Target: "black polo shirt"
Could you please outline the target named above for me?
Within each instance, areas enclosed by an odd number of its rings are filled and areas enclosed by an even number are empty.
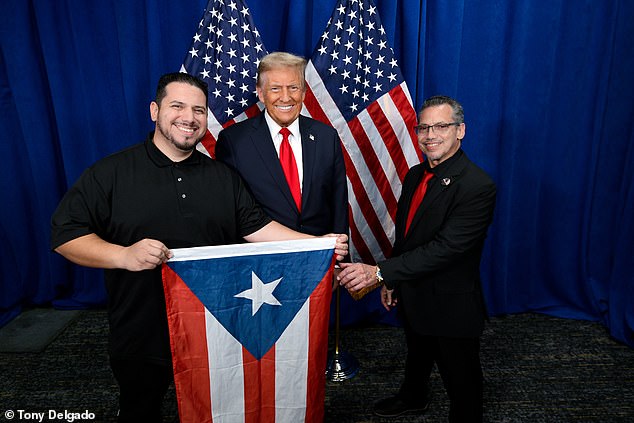
[[[179,248],[240,243],[243,237],[260,229],[271,221],[261,210],[247,190],[238,175],[223,164],[213,160],[196,150],[185,160],[175,163],[158,150],[152,141],[152,132],[146,141],[103,159],[87,169],[63,198],[53,216],[51,245],[53,249],[73,239],[92,233],[111,243],[128,246],[144,238],[158,239],[169,248]],[[140,358],[169,364],[170,355],[164,295],[160,267],[153,270],[134,272],[117,269],[104,271],[109,304],[110,352],[114,358]]]

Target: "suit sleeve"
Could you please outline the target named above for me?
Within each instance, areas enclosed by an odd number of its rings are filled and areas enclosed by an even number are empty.
[[[236,166],[234,153],[234,149],[232,147],[230,139],[229,139],[225,130],[222,130],[219,134],[217,144],[216,142],[215,151],[216,159],[226,164],[235,170]]]
[[[447,268],[460,261],[461,257],[469,253],[474,249],[480,248],[486,236],[487,230],[492,220],[496,194],[496,187],[491,181],[471,188],[448,209],[448,214],[439,229],[431,240],[399,255],[378,263],[389,290],[398,287],[399,282],[423,279],[426,274]]]
[[[336,233],[348,233],[349,226],[348,215],[348,195],[346,173],[342,150],[341,141],[335,131],[334,150],[333,182],[332,193],[333,215],[333,231]]]

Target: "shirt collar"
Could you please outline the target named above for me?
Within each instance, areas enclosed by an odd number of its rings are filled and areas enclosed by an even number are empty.
[[[464,154],[461,148],[454,155],[444,161],[433,168],[429,167],[429,162],[426,160],[424,163],[425,170],[428,172],[434,173],[435,176],[439,176],[445,174],[450,167]]]
[[[179,165],[191,165],[199,163],[201,158],[195,149],[190,156],[183,160],[179,162],[174,162],[170,159],[163,153],[159,149],[153,142],[154,131],[151,131],[145,141],[145,145],[147,153],[149,157],[156,166],[160,167],[164,167],[171,166],[177,163]]]
[[[273,119],[270,115],[266,109],[265,112],[265,119],[271,134],[271,138],[275,140],[278,135],[282,127],[276,122]],[[300,135],[299,128],[299,115],[297,119],[296,119],[289,125],[287,127],[293,136],[298,139]]]

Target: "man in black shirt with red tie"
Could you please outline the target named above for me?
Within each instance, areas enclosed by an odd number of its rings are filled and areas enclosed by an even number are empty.
[[[398,304],[408,346],[404,379],[398,394],[375,403],[375,415],[392,417],[404,414],[422,414],[429,405],[429,378],[435,362],[450,398],[450,422],[481,422],[483,417],[483,384],[479,353],[481,335],[486,317],[486,308],[482,292],[479,267],[487,230],[492,220],[497,189],[490,177],[468,159],[460,146],[466,130],[462,106],[450,97],[436,96],[425,101],[419,115],[419,124],[416,128],[419,145],[427,161],[411,168],[404,181],[396,215],[395,244],[391,258],[381,261],[376,266],[341,263],[340,284],[353,291],[381,283],[381,300],[386,310]]]

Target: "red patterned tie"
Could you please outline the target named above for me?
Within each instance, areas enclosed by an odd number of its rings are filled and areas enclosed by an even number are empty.
[[[425,171],[425,172],[420,183],[416,189],[411,201],[406,223],[405,234],[407,234],[414,216],[422,201],[426,192],[429,180],[435,175],[431,172]]]
[[[280,148],[280,161],[287,181],[294,199],[299,211],[301,211],[301,194],[298,171],[297,166],[289,140],[290,130],[285,127],[280,130],[280,134],[282,134],[283,138]]]

